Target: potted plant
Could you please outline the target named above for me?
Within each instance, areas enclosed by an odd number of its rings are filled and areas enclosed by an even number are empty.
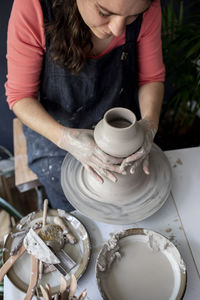
[[[162,17],[163,21],[162,26],[162,36],[164,61],[166,66],[167,98],[163,108],[161,126],[167,127],[170,128],[172,134],[182,136],[192,129],[198,118],[198,113],[200,109],[200,20],[200,12],[198,16],[194,7],[196,4],[196,0],[189,4],[193,6],[190,15],[186,16],[186,12],[188,9],[182,0],[178,1],[172,0],[162,4]],[[199,136],[199,145],[200,143],[200,134]]]

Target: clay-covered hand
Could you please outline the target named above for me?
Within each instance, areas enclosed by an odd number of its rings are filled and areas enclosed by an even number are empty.
[[[129,165],[130,169],[130,173],[133,174],[138,166],[142,163],[143,165],[143,171],[148,175],[150,174],[149,165],[149,155],[153,142],[156,132],[157,131],[155,127],[150,119],[144,118],[142,120],[138,121],[138,124],[143,128],[144,134],[144,139],[143,144],[138,151],[128,157],[124,159],[121,165],[121,169],[124,171]]]
[[[103,183],[103,175],[115,183],[117,181],[117,177],[112,172],[123,173],[120,167],[122,160],[123,159],[119,158],[113,157],[103,152],[96,144],[94,140],[93,134],[94,130],[82,129],[74,129],[63,127],[60,138],[57,144],[59,147],[67,151],[73,155],[77,160],[81,162],[88,171],[99,181]]]

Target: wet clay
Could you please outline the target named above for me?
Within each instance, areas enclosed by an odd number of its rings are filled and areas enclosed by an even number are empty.
[[[102,276],[101,283],[108,298],[109,299],[122,300],[128,300],[133,299],[138,300],[142,300],[146,299],[151,300],[166,300],[175,299],[174,294],[172,297],[175,282],[173,268],[172,270],[171,264],[163,251],[156,251],[151,248],[143,241],[136,241],[131,235],[120,240],[119,243],[121,258],[115,260],[110,269]]]
[[[94,130],[94,138],[96,143],[98,147],[106,153],[113,156],[120,157],[126,157],[135,152],[140,148],[143,142],[144,138],[144,134],[143,130],[136,121],[136,118],[133,112],[127,109],[118,107],[119,108],[114,108],[109,110],[105,113],[104,117],[96,126]]]
[[[138,168],[133,175],[129,173],[125,175],[116,174],[118,181],[115,183],[105,179],[104,183],[102,184],[95,180],[84,168],[81,163],[68,153],[63,162],[61,170],[61,184],[66,197],[75,208],[83,214],[91,218],[104,222],[116,224],[132,224],[135,222],[141,221],[154,213],[161,207],[168,198],[171,187],[171,169],[168,160],[162,151],[154,144],[150,154],[150,175],[144,174],[142,168]]]
[[[117,128],[124,128],[129,127],[132,123],[124,119],[116,119],[111,121],[110,120],[109,125],[110,125]]]
[[[143,170],[141,164],[137,167],[135,173],[130,175],[130,166],[126,166],[126,175],[115,173],[116,180],[115,184],[105,176],[101,174],[104,183],[99,182],[73,157],[68,153],[63,162],[61,169],[61,184],[65,195],[69,202],[78,210],[86,216],[105,222],[119,224],[131,224],[143,220],[158,210],[168,198],[171,187],[171,169],[168,161],[161,149],[153,144],[149,157],[150,174],[146,175]],[[112,156],[123,158],[135,153],[142,146],[144,139],[144,131],[137,121],[133,112],[127,109],[117,107],[106,112],[103,119],[99,121],[94,130],[94,139],[98,147],[104,152]]]

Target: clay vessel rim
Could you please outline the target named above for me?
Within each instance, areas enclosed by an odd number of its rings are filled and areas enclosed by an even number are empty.
[[[116,107],[111,109],[106,112],[103,119],[102,118],[102,122],[105,122],[108,127],[112,128],[112,130],[121,131],[123,131],[135,126],[136,124],[136,117],[134,113],[128,109],[121,107]],[[109,123],[112,121],[117,120],[117,119],[126,121],[130,123],[130,125],[124,127],[120,127],[114,126]],[[116,114],[117,113],[119,114]]]
[[[179,250],[174,243],[170,241],[167,237],[156,231],[151,230],[144,228],[131,228],[121,231],[117,232],[113,235],[117,245],[120,240],[130,236],[137,237],[146,237],[147,239],[144,244],[149,245],[148,236],[158,237],[158,243],[160,240],[159,236],[164,241],[169,245],[169,249],[162,249],[162,246],[159,250],[167,257],[169,254],[169,256],[173,257],[174,261],[176,264],[178,269],[173,270],[174,276],[180,274],[180,280],[176,298],[175,300],[182,299],[185,293],[186,288],[187,284],[187,270],[186,265]],[[104,289],[104,285],[102,282],[102,276],[108,272],[108,270],[102,271],[99,269],[98,264],[101,260],[101,256],[106,256],[113,251],[109,247],[109,241],[113,239],[111,238],[106,242],[105,242],[100,251],[97,257],[96,262],[95,269],[97,285],[100,293],[105,300],[111,300]],[[182,260],[182,266],[179,261],[179,257]],[[172,261],[169,260],[169,265],[172,265]],[[139,242],[145,242],[141,240],[138,239]],[[170,251],[172,247],[174,251]],[[137,241],[136,237],[135,241]]]
[[[134,124],[136,123],[132,123],[128,126],[124,127],[118,127],[110,125],[107,121],[107,126],[108,126],[114,130],[119,131],[123,131],[128,129],[136,125]],[[127,119],[126,121],[128,121]]]

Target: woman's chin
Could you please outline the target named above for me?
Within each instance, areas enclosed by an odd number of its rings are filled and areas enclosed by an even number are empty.
[[[96,37],[100,39],[106,39],[111,37],[113,35],[111,33],[107,33],[103,31],[98,30],[94,30],[93,28],[92,32],[94,35]]]

